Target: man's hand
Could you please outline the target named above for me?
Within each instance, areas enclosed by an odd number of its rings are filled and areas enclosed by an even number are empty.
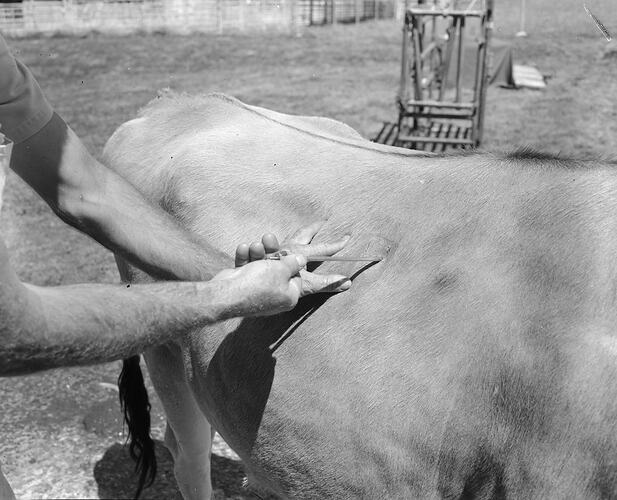
[[[301,255],[293,255],[283,256],[280,260],[258,260],[237,268],[224,270],[215,276],[214,280],[226,279],[235,280],[240,294],[238,315],[264,315],[275,314],[292,309],[297,303],[300,297],[313,293],[322,292],[340,292],[348,289],[352,283],[347,277],[339,275],[315,275],[302,270],[306,265],[306,258]]]
[[[261,241],[250,244],[241,244],[236,248],[235,263],[236,267],[240,267],[252,262],[265,259],[266,255],[280,250],[284,250],[292,254],[302,255],[306,257],[318,255],[333,255],[344,248],[349,239],[349,235],[334,243],[326,243],[310,244],[310,243],[325,221],[319,221],[308,226],[301,228],[279,245],[277,238],[271,233],[264,234]],[[301,296],[323,292],[339,292],[347,290],[351,283],[340,275],[320,275],[301,270],[300,275],[302,279],[302,289]],[[340,286],[333,286],[333,284],[340,283]]]

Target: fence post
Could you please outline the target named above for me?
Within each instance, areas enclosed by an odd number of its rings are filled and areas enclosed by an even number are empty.
[[[219,34],[223,34],[223,20],[222,13],[221,0],[214,0],[216,1],[216,5],[217,25],[217,30]]]
[[[526,4],[525,0],[521,0],[520,7],[520,28],[518,32],[516,34],[517,37],[525,37],[528,35],[527,34],[525,30],[525,24]]]
[[[75,34],[76,28],[77,23],[73,23],[73,20],[71,19],[70,12],[69,8],[67,8],[70,0],[62,0],[62,11],[64,23],[63,29],[72,34]]]
[[[290,20],[291,24],[290,28],[290,33],[295,34],[297,30],[296,21],[296,4],[295,0],[287,0],[289,1],[290,11]]]
[[[245,20],[246,16],[246,11],[247,5],[246,1],[240,1],[238,5],[239,7],[239,11],[238,9],[240,19],[239,20],[239,28],[241,32],[245,32],[246,30],[246,24]]]

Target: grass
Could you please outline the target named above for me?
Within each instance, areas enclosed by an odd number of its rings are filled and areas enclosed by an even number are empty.
[[[53,106],[73,127],[94,154],[99,155],[107,138],[119,124],[130,118],[162,88],[191,93],[223,91],[249,103],[291,113],[329,116],[345,122],[371,138],[384,120],[394,119],[400,60],[400,22],[383,21],[361,25],[312,28],[297,36],[270,34],[223,36],[134,35],[125,37],[95,35],[79,38],[58,37],[9,41],[16,54],[32,68]],[[520,144],[576,156],[612,156],[617,149],[617,52],[611,57],[601,57],[609,45],[586,14],[581,1],[563,0],[538,0],[528,3],[526,30],[530,36],[521,40],[513,35],[518,31],[518,2],[497,1],[495,37],[514,46],[516,62],[534,65],[550,77],[546,91],[489,89],[484,146],[488,149],[508,149]],[[117,364],[86,369],[56,370],[48,374],[0,382],[2,444],[0,456],[4,468],[22,496],[91,496],[100,491],[92,481],[92,464],[117,437],[84,437],[74,445],[61,436],[80,436],[80,416],[67,417],[50,428],[39,413],[59,414],[54,401],[78,399],[74,408],[79,414],[99,393],[75,389],[99,380],[111,382],[117,374]],[[12,262],[23,280],[46,285],[117,280],[112,257],[92,241],[63,225],[20,180],[10,176],[0,225],[12,256]],[[612,20],[612,0],[597,0],[586,4],[614,35],[617,25]],[[58,454],[26,461],[22,458],[53,439]],[[27,392],[27,402],[14,408],[11,402],[20,401]],[[72,490],[67,486],[70,476],[79,483]],[[34,426],[48,430],[33,437]],[[63,462],[58,456],[71,456]]]

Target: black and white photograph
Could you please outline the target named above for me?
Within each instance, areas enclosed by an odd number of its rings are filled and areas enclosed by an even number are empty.
[[[205,500],[426,500],[446,499],[595,500],[617,498],[617,41],[616,0],[0,0],[0,500],[77,499]]]

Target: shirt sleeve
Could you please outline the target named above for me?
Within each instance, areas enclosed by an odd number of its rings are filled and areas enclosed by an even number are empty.
[[[27,67],[12,56],[4,39],[0,34],[0,131],[16,143],[23,142],[39,131],[52,117],[53,109],[44,96],[34,77]]]

